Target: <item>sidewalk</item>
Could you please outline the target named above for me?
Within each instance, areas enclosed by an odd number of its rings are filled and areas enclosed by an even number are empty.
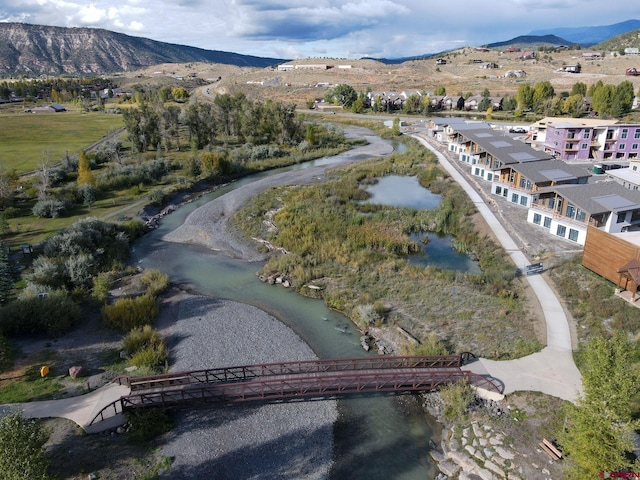
[[[487,374],[503,382],[506,394],[521,390],[529,390],[538,391],[574,402],[582,391],[581,375],[576,366],[572,354],[572,344],[568,320],[558,298],[541,275],[533,275],[524,277],[535,293],[543,310],[546,326],[546,347],[541,351],[520,359],[507,361],[493,361],[486,359],[480,359],[464,367],[474,373]],[[438,149],[422,136],[416,134],[412,136],[436,155],[440,164],[466,192],[515,264],[520,268],[530,264],[529,260],[478,193],[467,180]]]
[[[130,388],[114,384],[108,384],[88,394],[57,400],[40,401],[17,404],[4,405],[5,410],[22,412],[26,418],[38,418],[59,417],[66,418],[76,423],[88,433],[95,433],[119,426],[124,423],[124,416],[121,411],[117,413],[112,409],[104,413],[107,419],[94,426],[89,425],[96,415],[105,407],[124,396],[130,394]]]

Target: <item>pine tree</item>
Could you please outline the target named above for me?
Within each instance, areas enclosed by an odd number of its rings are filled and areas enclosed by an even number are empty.
[[[11,292],[14,286],[14,273],[11,261],[9,247],[4,242],[0,241],[0,304],[5,303],[10,298]]]

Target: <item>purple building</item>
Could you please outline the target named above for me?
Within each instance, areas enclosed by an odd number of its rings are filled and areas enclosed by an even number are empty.
[[[546,131],[546,137],[544,143],[544,151],[551,154],[556,158],[568,161],[612,160],[621,159],[629,160],[638,158],[640,150],[640,125],[632,124],[621,124],[594,126],[590,125],[578,125],[574,123],[548,124]]]

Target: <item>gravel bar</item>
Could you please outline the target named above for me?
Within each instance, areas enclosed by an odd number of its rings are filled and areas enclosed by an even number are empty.
[[[333,424],[338,419],[337,402],[332,400],[275,404],[238,404],[230,406],[200,406],[177,411],[177,424],[158,453],[173,458],[173,463],[165,478],[178,479],[204,478],[209,479],[327,479],[332,464],[333,448]],[[292,360],[317,359],[308,345],[293,331],[271,315],[251,305],[201,296],[183,295],[163,312],[162,331],[171,350],[173,371],[180,371]]]

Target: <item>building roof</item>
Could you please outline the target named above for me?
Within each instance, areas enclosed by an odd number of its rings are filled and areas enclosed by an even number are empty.
[[[619,213],[633,210],[640,209],[640,191],[632,191],[613,181],[607,181],[590,184],[582,185],[562,185],[553,187],[549,190],[555,191],[560,195],[573,204],[591,215],[609,212]]]
[[[569,128],[588,127],[592,128],[617,124],[617,120],[596,119],[588,118],[575,118],[553,117],[546,117],[532,124],[532,128],[547,128],[551,126],[558,128],[568,127]]]
[[[535,150],[523,142],[505,134],[503,131],[490,129],[476,129],[478,128],[460,132],[464,137],[478,145],[482,149],[505,164],[539,161],[553,159],[551,155],[541,151]]]
[[[533,162],[527,162],[516,164],[509,164],[508,166],[536,184],[550,182],[565,182],[591,176],[585,166],[568,164],[562,160],[556,159],[550,159]]]
[[[605,173],[610,177],[614,177],[620,180],[631,184],[640,185],[640,172],[631,170],[628,166],[627,168],[623,168],[611,170],[609,170]]]

